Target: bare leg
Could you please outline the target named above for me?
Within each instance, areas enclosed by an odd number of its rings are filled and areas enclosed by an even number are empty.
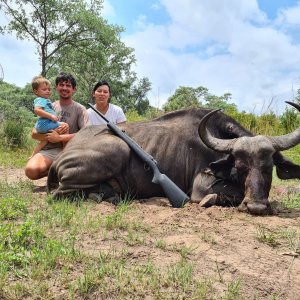
[[[49,158],[39,153],[38,153],[29,159],[25,168],[25,174],[29,179],[36,180],[41,178],[47,176],[48,172],[49,169],[53,161]]]
[[[40,152],[40,150],[49,142],[47,141],[40,141],[38,145],[37,145],[33,151],[32,155],[27,159],[30,160],[33,156],[39,152]]]

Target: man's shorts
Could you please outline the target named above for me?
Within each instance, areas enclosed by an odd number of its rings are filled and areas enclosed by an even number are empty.
[[[55,160],[58,155],[62,150],[62,148],[53,148],[51,149],[42,149],[39,153],[49,158],[53,161]]]

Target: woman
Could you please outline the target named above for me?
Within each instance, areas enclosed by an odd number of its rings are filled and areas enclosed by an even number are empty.
[[[92,95],[95,99],[95,103],[94,107],[99,111],[111,122],[115,124],[122,124],[126,122],[126,117],[121,107],[110,103],[111,94],[111,90],[110,86],[108,82],[104,80],[102,80],[95,85],[93,89]],[[89,117],[90,121],[92,125],[101,125],[106,123],[99,115],[90,108],[87,110]]]

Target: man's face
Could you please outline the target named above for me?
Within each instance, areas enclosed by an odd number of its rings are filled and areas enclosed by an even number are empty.
[[[76,90],[76,88],[73,88],[71,82],[69,81],[62,81],[56,85],[56,90],[60,96],[61,99],[68,99],[72,98],[72,97]]]

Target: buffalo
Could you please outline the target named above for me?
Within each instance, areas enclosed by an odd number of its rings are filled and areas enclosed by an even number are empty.
[[[300,167],[287,159],[279,152],[295,146],[300,142],[300,127],[290,134],[274,137],[259,135],[255,136],[232,118],[219,111],[213,111],[201,108],[194,108],[171,112],[150,121],[125,124],[119,127],[147,152],[154,157],[161,172],[165,174],[181,189],[190,196],[191,202],[196,202],[205,207],[213,205],[231,205],[238,206],[239,210],[259,215],[272,213],[268,199],[272,181],[272,170],[275,165],[278,178],[285,179],[300,178]],[[55,197],[64,197],[80,192],[85,195],[101,193],[103,200],[116,194],[122,197],[129,193],[138,199],[145,199],[153,197],[164,197],[164,192],[159,185],[152,183],[153,172],[147,165],[142,162],[123,140],[116,136],[104,125],[92,126],[84,128],[75,135],[52,165],[49,171],[47,184],[48,192],[52,192]],[[108,192],[103,192],[103,187],[109,187]],[[300,111],[299,107],[291,103],[295,107]]]

